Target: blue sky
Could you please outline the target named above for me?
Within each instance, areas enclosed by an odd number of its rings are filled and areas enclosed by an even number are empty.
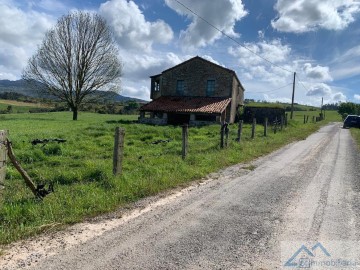
[[[246,90],[245,97],[259,100],[291,102],[293,72],[297,72],[295,102],[320,106],[322,96],[325,103],[344,101],[360,102],[360,0],[354,0],[170,0],[111,0],[107,1],[93,0],[82,1],[68,0],[42,0],[38,1],[0,0],[0,79],[18,80],[28,59],[40,44],[46,31],[53,27],[60,16],[75,10],[85,10],[99,13],[107,20],[114,33],[115,39],[119,47],[119,57],[124,63],[124,73],[121,86],[123,95],[149,100],[149,77],[192,57],[198,55],[235,71]],[[203,21],[183,6],[179,2],[202,17],[222,31],[226,36]]]

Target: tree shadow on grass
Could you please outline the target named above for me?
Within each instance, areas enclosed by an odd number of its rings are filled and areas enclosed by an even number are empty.
[[[105,121],[106,123],[111,124],[131,124],[138,123],[138,120],[128,120],[122,119],[120,120],[111,120]]]

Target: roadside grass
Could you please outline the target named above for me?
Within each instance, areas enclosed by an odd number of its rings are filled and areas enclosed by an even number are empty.
[[[6,187],[2,194],[0,209],[0,244],[6,244],[46,231],[51,231],[102,213],[113,211],[120,206],[174,187],[186,185],[193,180],[200,180],[210,173],[230,165],[242,162],[248,162],[253,159],[269,153],[291,142],[304,139],[325,123],[342,120],[336,112],[327,112],[325,121],[303,124],[303,115],[307,113],[312,117],[320,112],[310,112],[295,112],[294,120],[290,120],[287,128],[274,134],[269,128],[267,137],[263,137],[263,126],[257,125],[255,139],[251,139],[251,125],[244,125],[242,138],[240,144],[235,141],[237,134],[237,124],[230,125],[229,146],[225,149],[219,149],[220,125],[189,128],[189,151],[186,160],[181,159],[181,127],[168,126],[164,127],[136,124],[137,116],[113,115],[105,115],[89,113],[79,113],[79,121],[72,121],[69,112],[33,114],[9,114],[1,116],[1,129],[8,129],[16,157],[36,183],[54,183],[55,193],[49,195],[42,201],[35,200],[32,194],[26,187],[19,173],[9,164],[6,177]],[[116,125],[125,128],[125,137],[123,175],[116,177],[112,176],[113,137]],[[66,139],[65,143],[49,143],[45,145],[31,145],[31,139],[59,138]],[[171,139],[168,143],[153,144],[154,141]]]
[[[356,142],[358,147],[359,152],[360,150],[360,129],[358,128],[350,128],[350,133],[351,131],[352,136]]]

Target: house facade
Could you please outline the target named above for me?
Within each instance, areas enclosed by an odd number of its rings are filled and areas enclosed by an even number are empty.
[[[171,124],[180,124],[187,123],[191,125],[198,125],[216,122],[222,123],[223,122],[234,123],[239,106],[243,106],[244,96],[244,89],[235,72],[197,56],[151,77],[151,92],[150,97],[152,101],[144,105],[140,109],[140,113],[139,122],[162,125]]]

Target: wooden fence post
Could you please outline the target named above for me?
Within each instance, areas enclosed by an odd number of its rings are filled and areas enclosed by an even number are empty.
[[[226,124],[225,131],[225,147],[228,147],[228,143],[229,131],[228,124]]]
[[[268,119],[269,118],[265,117],[264,122],[264,135],[266,138],[267,134],[267,129],[268,123]]]
[[[315,116],[312,117],[312,122],[315,123]]]
[[[288,115],[286,112],[285,117],[285,127],[287,127],[288,123]]]
[[[274,133],[275,135],[277,131],[277,127],[278,121],[276,116],[274,126]]]
[[[306,119],[306,123],[308,123],[309,117],[309,115],[307,115]]]
[[[227,140],[227,138],[225,138],[225,136],[228,137],[228,131],[229,133],[228,127],[228,123],[224,122],[226,123],[222,124],[221,128],[220,137],[220,148],[224,148],[225,143],[223,142],[225,141],[224,138]],[[226,141],[226,145],[227,147],[227,143]]]
[[[48,194],[41,194],[39,188],[39,186],[36,187],[34,183],[30,177],[27,173],[21,166],[20,164],[16,159],[15,155],[14,155],[11,143],[7,138],[6,140],[7,153],[9,157],[9,158],[14,166],[16,168],[23,178],[27,186],[29,187],[32,192],[36,197],[41,198],[45,197]]]
[[[6,148],[6,142],[7,134],[8,132],[4,130],[0,130],[0,189],[3,189],[4,187],[5,178],[6,174],[6,159],[7,155]]]
[[[256,124],[256,118],[253,118],[252,129],[251,137],[253,140],[255,136]]]
[[[242,134],[243,124],[243,120],[241,120],[239,121],[238,130],[238,134],[237,134],[238,136],[236,140],[240,143]]]
[[[224,136],[225,132],[224,128],[224,124],[221,125],[220,136],[220,148],[224,148]]]
[[[113,157],[113,174],[116,175],[120,175],[122,172],[123,152],[124,148],[124,143],[125,129],[118,127],[116,127],[115,132],[114,154]]]
[[[186,124],[185,123],[182,127],[182,159],[185,159],[187,154],[188,148],[188,125]]]
[[[284,117],[285,116],[281,115],[280,124],[280,130],[283,130],[284,122]]]
[[[304,120],[303,122],[305,125],[306,121],[306,115],[304,115]]]

